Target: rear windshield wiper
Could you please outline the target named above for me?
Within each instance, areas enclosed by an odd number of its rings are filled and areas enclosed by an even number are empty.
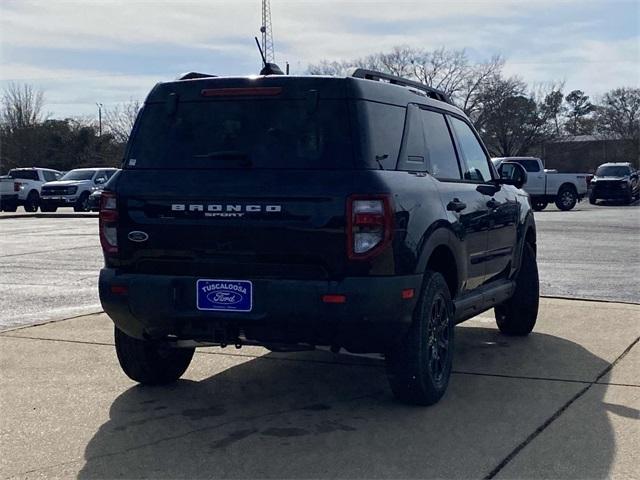
[[[196,154],[192,156],[195,158],[207,158],[214,159],[219,158],[226,159],[224,158],[241,159],[247,159],[248,157],[247,153],[241,151],[231,150],[225,151],[218,151],[210,152],[202,154]]]
[[[202,154],[196,154],[192,156],[195,158],[215,159],[236,161],[240,163],[241,166],[251,166],[252,164],[250,158],[246,152],[231,150],[224,151],[218,151],[210,152]]]

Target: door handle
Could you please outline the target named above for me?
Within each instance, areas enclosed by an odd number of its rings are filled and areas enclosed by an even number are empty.
[[[493,198],[490,200],[486,203],[487,207],[491,209],[495,209],[499,206],[499,202],[498,202]]]
[[[455,198],[447,204],[447,210],[450,211],[459,212],[467,208],[467,205],[463,202],[456,198]]]

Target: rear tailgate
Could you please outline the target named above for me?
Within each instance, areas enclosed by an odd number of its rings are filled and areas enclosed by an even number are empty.
[[[118,232],[119,262],[123,271],[152,274],[182,275],[233,279],[270,278],[326,279],[344,276],[346,262],[345,205],[347,196],[354,192],[353,176],[338,170],[307,171],[251,170],[230,169],[226,170],[125,170],[120,176],[117,188],[120,216]]]

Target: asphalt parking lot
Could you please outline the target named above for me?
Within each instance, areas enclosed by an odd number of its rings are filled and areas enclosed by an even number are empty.
[[[37,323],[101,310],[97,292],[97,274],[103,262],[97,234],[97,218],[64,218],[59,216],[11,218],[3,218],[0,213],[0,328]],[[593,206],[583,201],[572,211],[562,212],[552,207],[535,214],[538,231],[538,262],[540,273],[542,295],[640,303],[640,206],[637,201],[633,206],[613,205]]]
[[[451,384],[442,402],[431,408],[408,407],[392,400],[381,359],[334,355],[327,352],[272,353],[256,347],[199,350],[183,379],[168,387],[140,387],[121,373],[114,351],[112,322],[100,310],[96,288],[97,272],[102,262],[95,218],[0,218],[0,335],[0,472],[4,478],[555,478],[636,478],[640,457],[636,442],[640,431],[640,369],[639,206],[591,206],[582,202],[574,212],[547,211],[537,213],[540,276],[543,295],[617,300],[621,303],[543,298],[537,326],[528,338],[509,338],[499,334],[490,311],[456,328],[456,353]],[[76,316],[66,320],[34,326],[27,325]]]

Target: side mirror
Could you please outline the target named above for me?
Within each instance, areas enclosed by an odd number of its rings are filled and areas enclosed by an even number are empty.
[[[527,173],[523,166],[515,162],[502,162],[498,168],[498,172],[500,177],[499,182],[502,184],[512,185],[517,188],[521,188],[527,183]]]

